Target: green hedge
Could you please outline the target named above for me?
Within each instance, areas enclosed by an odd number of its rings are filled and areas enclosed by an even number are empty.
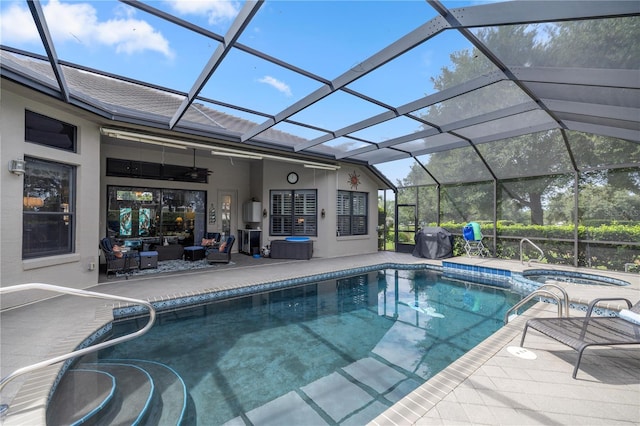
[[[592,226],[582,225],[578,227],[578,266],[623,271],[626,264],[631,263],[638,265],[635,270],[640,269],[640,247],[624,243],[640,243],[640,223],[596,224]],[[517,224],[510,221],[499,221],[496,229],[498,238],[495,256],[502,259],[520,259],[520,238],[529,238],[545,253],[544,263],[574,265],[574,227],[570,225],[527,225]],[[466,223],[448,222],[439,225],[454,234],[454,256],[465,255],[462,230]],[[478,221],[485,237],[484,242],[488,249],[492,249],[493,223]],[[529,245],[524,245],[523,250],[523,260],[537,259],[539,253]],[[413,242],[413,235],[401,235],[401,242]],[[617,242],[614,244],[597,243],[598,241]],[[568,241],[552,241],[557,239],[570,240]],[[505,239],[500,236],[516,238]],[[427,226],[436,226],[434,223]]]
[[[543,238],[566,239],[574,240],[574,226],[570,225],[554,225],[550,226],[538,225],[530,225],[514,224],[505,221],[498,222],[496,230],[499,238],[501,235],[522,238]],[[630,224],[617,223],[615,224],[605,224],[597,226],[586,226],[582,225],[578,227],[578,240],[584,240],[606,241],[621,242],[640,242],[640,223]],[[455,234],[461,234],[465,224],[452,222],[439,225]],[[482,231],[485,236],[490,236],[493,232],[493,223],[488,223],[478,222],[481,226]]]

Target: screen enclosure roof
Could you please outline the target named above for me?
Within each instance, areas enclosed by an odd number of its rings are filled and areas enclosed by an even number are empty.
[[[516,1],[479,3],[448,1],[269,1],[221,2],[226,9],[195,11],[170,1],[53,1],[5,2],[2,20],[19,10],[37,30],[37,43],[3,36],[0,60],[2,76],[100,116],[116,128],[135,127],[146,136],[171,135],[175,138],[197,138],[201,144],[254,152],[264,151],[336,164],[340,162],[365,164],[383,175],[392,186],[403,182],[413,169],[412,184],[460,183],[561,173],[611,166],[637,166],[640,162],[640,1]],[[79,23],[93,10],[93,28],[60,27],[58,21],[66,13]],[[438,164],[444,155],[464,157],[459,170],[445,172]],[[524,151],[536,158],[536,168],[517,167],[517,158]],[[107,30],[121,38],[121,44],[108,44],[101,34]],[[137,55],[135,42],[157,41]],[[607,159],[607,149],[593,150],[594,140],[617,153]],[[144,38],[126,35],[144,31]]]

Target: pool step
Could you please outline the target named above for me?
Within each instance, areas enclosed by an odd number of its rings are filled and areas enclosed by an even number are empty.
[[[64,379],[60,383],[49,404],[57,409],[47,411],[47,424],[55,425],[68,424],[81,424],[92,418],[100,411],[110,404],[114,397],[116,386],[116,380],[114,376],[108,373],[94,370],[74,369],[67,372]]]
[[[359,425],[368,423],[370,419],[375,417],[421,384],[421,380],[416,380],[416,376],[408,372],[403,372],[380,358],[368,357],[352,363],[331,374],[281,396],[228,421],[228,425],[245,425],[245,417],[254,425],[322,425],[345,424]]]
[[[160,363],[142,360],[110,360],[99,363],[81,363],[64,376],[50,403],[47,415],[47,425],[77,425],[81,424],[104,425],[122,424],[133,425],[180,425],[184,416],[187,394],[183,381],[175,371]]]

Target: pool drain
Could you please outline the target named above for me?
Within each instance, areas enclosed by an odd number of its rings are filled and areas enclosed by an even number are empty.
[[[530,351],[527,349],[517,346],[511,346],[507,348],[508,352],[520,358],[525,359],[532,360],[537,358],[536,354],[534,352]]]

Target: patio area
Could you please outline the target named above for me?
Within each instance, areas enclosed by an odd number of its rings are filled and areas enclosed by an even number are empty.
[[[448,424],[637,424],[640,420],[640,352],[638,348],[594,349],[586,351],[577,380],[571,378],[576,352],[556,342],[531,332],[525,347],[536,355],[535,359],[522,358],[509,352],[509,347],[518,346],[525,319],[532,316],[552,316],[557,312],[554,305],[538,303],[394,406],[371,423],[377,425]],[[381,252],[369,255],[334,258],[314,258],[308,261],[283,261],[239,255],[233,255],[233,265],[225,265],[215,270],[153,275],[134,279],[111,279],[91,289],[98,292],[157,301],[205,291],[212,291],[374,265],[427,263],[440,266],[441,261],[416,258],[407,253]],[[62,296],[27,306],[2,312],[2,376],[22,366],[73,348],[100,323],[108,320],[104,302],[89,300],[79,305],[77,298]],[[11,411],[3,424],[42,424],[49,388],[60,366],[53,366],[38,373],[16,379],[3,390],[2,403],[11,403]],[[639,274],[611,273],[613,277],[630,282],[628,287],[564,284],[573,303],[584,303],[596,297],[625,297],[635,302],[640,298],[640,278]],[[447,261],[520,271],[527,268],[519,262],[457,257]],[[43,330],[42,323],[56,319],[55,330]],[[576,269],[553,266],[552,269]],[[572,310],[571,315],[580,315],[579,311]]]
[[[158,268],[138,269],[133,269],[126,273],[111,273],[107,275],[104,271],[104,265],[101,265],[101,270],[99,279],[99,283],[103,283],[141,278],[164,276],[196,272],[211,273],[227,269],[240,268],[277,264],[290,261],[286,259],[274,259],[267,257],[263,257],[255,258],[251,256],[239,253],[232,253],[232,260],[228,263],[210,263],[205,259],[194,261],[176,259],[174,260],[158,261]]]

